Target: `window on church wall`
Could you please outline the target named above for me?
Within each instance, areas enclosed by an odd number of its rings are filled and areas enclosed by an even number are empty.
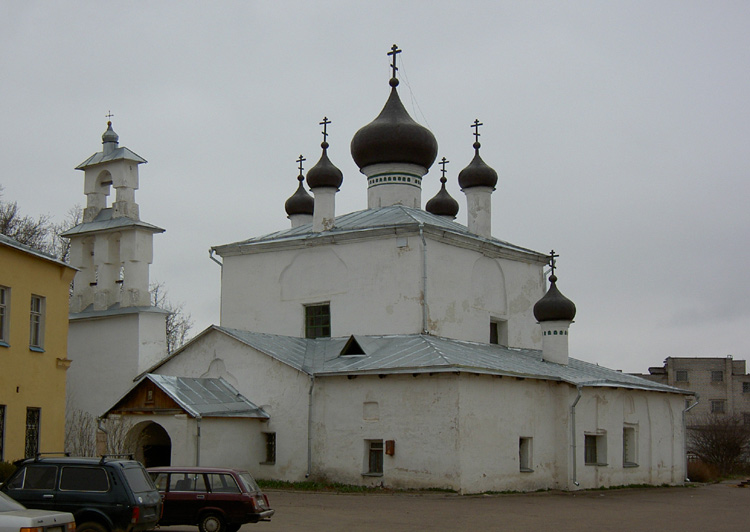
[[[606,465],[606,436],[601,434],[585,434],[584,439],[584,455],[586,465]]]
[[[270,465],[275,464],[276,460],[276,432],[264,432],[265,446],[265,459],[262,464]]]
[[[40,296],[32,295],[31,297],[30,314],[30,332],[29,343],[30,349],[37,351],[43,350],[44,344],[44,327],[45,305],[45,298]]]
[[[688,382],[688,371],[686,370],[676,370],[675,373],[675,381],[678,382]]]
[[[533,472],[532,449],[532,437],[519,437],[519,466],[520,472]]]
[[[635,427],[627,426],[623,428],[623,467],[637,467],[637,433]]]
[[[365,475],[378,476],[382,476],[383,472],[383,465],[384,449],[383,440],[365,440],[366,459],[365,466]]]
[[[507,321],[503,320],[494,320],[494,319],[490,321],[490,336],[489,343],[504,346],[508,346],[508,332]]]
[[[25,458],[33,458],[38,454],[39,450],[40,424],[41,408],[27,408],[25,439]]]
[[[330,303],[323,304],[305,305],[305,337],[310,339],[319,338],[327,338],[331,336],[331,326]]]
[[[9,338],[9,324],[10,288],[4,286],[0,286],[0,345],[8,346]]]
[[[715,370],[711,371],[711,382],[718,383],[723,382],[724,378],[724,372],[720,370]]]

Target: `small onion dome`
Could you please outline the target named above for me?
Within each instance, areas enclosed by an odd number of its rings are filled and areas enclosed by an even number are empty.
[[[485,163],[479,154],[480,142],[474,142],[475,155],[473,159],[467,167],[460,171],[458,178],[459,184],[462,190],[473,187],[483,186],[488,187],[495,188],[498,180],[498,176],[497,172]]]
[[[108,127],[102,136],[102,142],[105,143],[111,142],[114,143],[118,143],[120,137],[113,131],[111,121],[108,121]]]
[[[414,164],[429,169],[437,156],[438,146],[435,137],[429,130],[412,119],[404,107],[397,93],[398,80],[394,78],[390,81],[392,88],[390,96],[378,117],[358,131],[354,136],[351,143],[351,155],[360,169],[379,163],[405,163]]]
[[[534,306],[533,311],[534,315],[538,322],[551,321],[573,321],[576,313],[576,309],[575,304],[561,293],[556,286],[557,277],[554,274],[549,277],[550,283],[550,287],[546,293]]]
[[[323,187],[332,187],[338,189],[341,185],[343,181],[343,174],[330,160],[327,155],[328,143],[324,141],[321,145],[323,151],[320,159],[313,167],[308,170],[307,175],[308,186],[312,189]]]
[[[433,214],[441,216],[448,216],[452,218],[455,218],[459,210],[459,203],[447,192],[445,185],[447,179],[443,176],[440,180],[442,185],[440,191],[431,199],[426,204],[425,210]]]
[[[285,209],[288,216],[303,214],[306,215],[313,215],[314,203],[314,199],[305,189],[303,183],[304,177],[301,175],[298,176],[299,184],[297,191],[285,201]]]

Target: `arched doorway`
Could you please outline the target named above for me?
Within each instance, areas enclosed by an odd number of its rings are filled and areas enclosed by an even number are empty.
[[[128,438],[135,442],[135,458],[144,464],[145,467],[167,466],[171,464],[171,439],[165,429],[160,425],[152,421],[145,421],[135,425],[128,433]]]

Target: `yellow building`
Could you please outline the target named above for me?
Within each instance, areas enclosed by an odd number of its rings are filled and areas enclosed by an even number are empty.
[[[10,461],[33,455],[38,452],[58,452],[64,450],[66,379],[66,371],[69,365],[67,352],[69,288],[76,270],[68,265],[0,234],[0,460]]]

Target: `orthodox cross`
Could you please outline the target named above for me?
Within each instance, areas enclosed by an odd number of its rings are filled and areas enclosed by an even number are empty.
[[[307,161],[306,160],[302,155],[300,155],[296,162],[300,163],[299,164],[299,169],[300,175],[302,175],[303,169],[303,161]]]
[[[445,174],[446,170],[445,166],[451,161],[445,160],[447,159],[443,156],[441,160],[439,163],[442,167],[441,171],[442,173],[441,181],[445,180]]]
[[[554,275],[555,266],[556,262],[555,259],[560,256],[558,255],[560,254],[555,254],[554,250],[551,250],[549,257],[549,264],[551,268],[551,274]]]
[[[327,125],[331,123],[327,118],[328,117],[324,117],[323,121],[318,124],[323,126],[323,130],[324,142],[327,142]]]
[[[479,135],[480,137],[479,128],[481,126],[483,126],[483,123],[480,123],[478,119],[475,119],[474,123],[469,127],[471,127],[475,129],[474,135],[475,137],[475,142],[479,142]]]
[[[392,55],[393,56],[391,68],[392,68],[392,77],[396,79],[396,72],[398,69],[396,65],[396,60],[397,54],[403,52],[396,46],[398,45],[394,44],[391,49],[391,51],[386,54],[390,56]]]
[[[108,126],[111,125],[111,119],[114,115],[111,112],[111,110],[109,110],[107,115],[105,115],[108,119]]]

